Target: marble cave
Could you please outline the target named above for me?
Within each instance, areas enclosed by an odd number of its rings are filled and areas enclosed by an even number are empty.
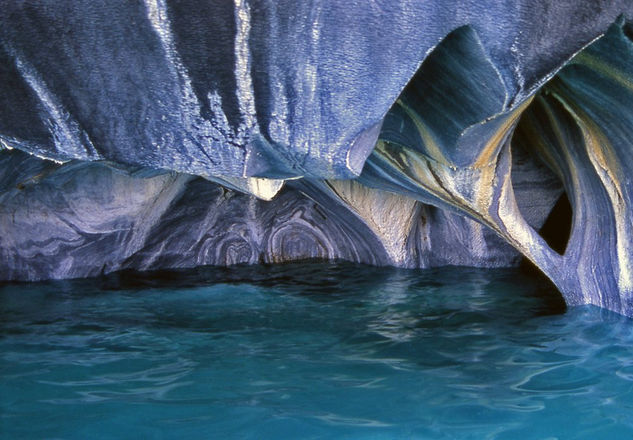
[[[215,265],[272,264],[303,260],[340,260],[379,266],[426,268],[443,266],[512,267],[528,261],[552,281],[568,305],[590,304],[633,317],[633,21],[633,3],[627,0],[387,1],[250,0],[37,1],[4,1],[0,18],[0,281],[27,281],[91,277],[127,269],[142,271]]]

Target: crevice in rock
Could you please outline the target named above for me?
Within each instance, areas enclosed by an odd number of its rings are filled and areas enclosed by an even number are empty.
[[[624,36],[626,36],[633,44],[633,26],[631,23],[627,22],[623,24],[622,29]]]
[[[511,177],[517,205],[520,213],[531,227],[544,239],[551,248],[559,254],[563,256],[571,234],[573,211],[564,188],[561,177],[548,166],[539,155],[538,140],[539,127],[531,125],[536,123],[533,117],[536,104],[535,101],[528,109],[519,122],[512,139],[512,170]]]
[[[550,247],[560,255],[564,255],[571,234],[573,213],[572,208],[566,193],[563,193],[552,210],[539,232],[539,233],[545,240]]]

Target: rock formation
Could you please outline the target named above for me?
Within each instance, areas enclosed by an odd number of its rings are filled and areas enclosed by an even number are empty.
[[[163,0],[92,2],[10,1],[0,17],[0,280],[31,280],[91,276],[123,269],[154,269],[242,263],[274,263],[307,258],[336,259],[413,268],[452,265],[492,267],[516,265],[525,256],[555,283],[569,304],[593,304],[633,316],[633,182],[633,39],[633,4],[627,1],[517,0],[503,3],[457,0],[447,2],[242,0],[233,1]],[[567,199],[571,207],[570,227],[555,228],[563,247],[555,247],[541,228]]]

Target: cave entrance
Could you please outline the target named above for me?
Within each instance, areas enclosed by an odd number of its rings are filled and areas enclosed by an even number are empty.
[[[560,255],[565,254],[572,233],[573,221],[573,208],[564,187],[562,170],[557,168],[552,158],[543,153],[543,145],[554,145],[557,140],[549,117],[543,109],[539,100],[535,99],[522,115],[511,139],[512,157],[512,183],[518,208],[525,221],[538,233],[552,250]],[[539,280],[541,295],[552,301],[552,313],[557,313],[566,309],[562,295],[556,286],[528,258],[523,258],[520,265],[522,272]],[[559,295],[551,295],[555,291]]]
[[[553,208],[539,232],[542,237],[552,249],[562,256],[565,252],[571,234],[573,211],[566,193],[564,191]]]
[[[542,226],[538,231],[541,236],[549,246],[553,250],[559,254],[564,255],[570,238],[573,218],[573,211],[567,195],[564,191],[559,198]],[[554,283],[533,263],[528,258],[523,257],[520,264],[520,268],[521,272],[538,280],[539,287],[535,293],[537,296],[547,300],[547,307],[543,308],[540,312],[544,314],[550,314],[554,315],[564,313],[566,309],[566,304],[562,294]],[[551,294],[556,291],[556,295]]]

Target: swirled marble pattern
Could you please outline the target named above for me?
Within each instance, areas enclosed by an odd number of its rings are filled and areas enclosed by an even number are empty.
[[[0,163],[13,168],[12,185],[7,181],[0,196],[0,279],[30,280],[92,276],[123,269],[144,270],[232,264],[275,263],[305,259],[338,259],[377,265],[395,265],[405,267],[430,267],[450,264],[489,267],[515,265],[521,256],[490,230],[474,221],[403,196],[370,188],[353,181],[298,181],[287,187],[273,201],[265,201],[228,189],[202,178],[188,175],[115,167],[106,163],[71,162],[61,165],[39,159],[16,150],[0,151]],[[531,192],[535,187],[525,183]]]
[[[346,2],[239,0],[233,2],[186,0],[146,0],[142,2],[35,2],[10,0],[0,16],[0,278],[26,280],[90,276],[117,270],[281,262],[302,259],[341,259],[378,265],[425,267],[444,265],[508,266],[526,256],[556,284],[569,304],[592,303],[633,317],[633,209],[632,194],[633,82],[632,3],[627,0],[606,1],[546,0],[415,2],[398,1]],[[568,246],[561,255],[538,233],[564,190],[574,213]]]

